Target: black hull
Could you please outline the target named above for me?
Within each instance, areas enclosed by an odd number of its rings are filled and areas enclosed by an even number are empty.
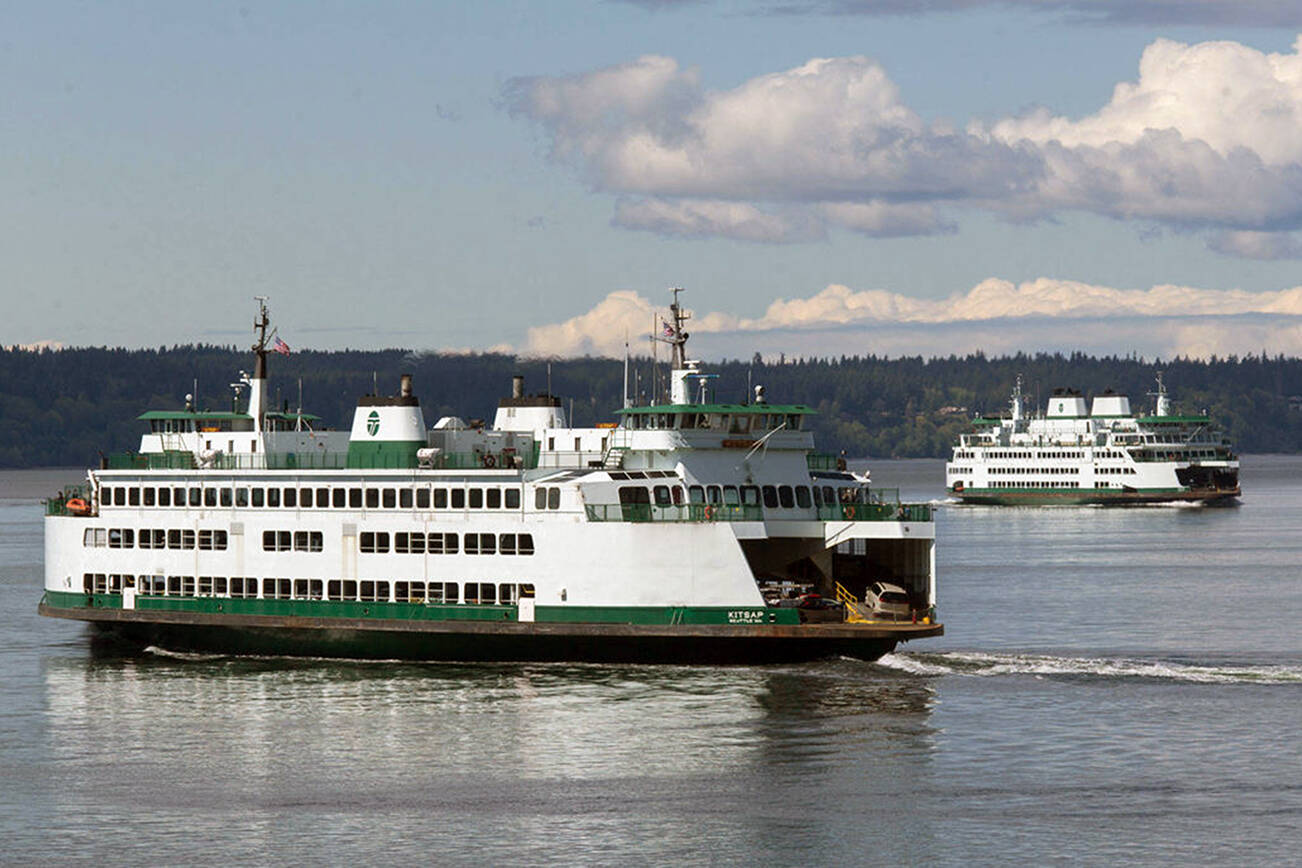
[[[42,605],[41,614],[93,622],[103,638],[139,649],[153,645],[173,651],[244,655],[438,661],[664,663],[691,664],[752,664],[801,662],[840,656],[872,661],[893,650],[899,641],[943,634],[943,625],[848,624],[684,626],[648,626],[625,624],[533,624],[513,622],[437,622],[433,623],[348,621],[332,623],[335,619],[200,615],[184,613],[148,613],[102,609],[63,609]]]

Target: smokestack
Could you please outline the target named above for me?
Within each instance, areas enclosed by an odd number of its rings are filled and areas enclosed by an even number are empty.
[[[412,396],[412,375],[408,373],[403,373],[401,377],[400,396],[406,398]]]
[[[513,375],[512,380],[512,397],[517,399],[524,397],[524,377],[521,375]]]

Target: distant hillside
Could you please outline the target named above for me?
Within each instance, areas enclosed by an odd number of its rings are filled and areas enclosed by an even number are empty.
[[[1136,359],[1049,355],[990,358],[979,355],[938,359],[850,357],[772,363],[731,361],[711,366],[718,400],[744,401],[749,384],[764,384],[769,401],[813,404],[821,413],[813,420],[821,448],[860,457],[942,457],[975,412],[1001,413],[1017,373],[1023,375],[1025,393],[1040,406],[1054,386],[1071,386],[1090,394],[1109,388],[1130,396],[1135,407],[1150,407],[1154,370],[1162,367],[1177,409],[1208,410],[1225,425],[1241,452],[1302,452],[1302,359],[1254,357],[1154,363]],[[95,464],[100,453],[137,448],[142,425],[135,418],[146,409],[181,408],[186,393],[195,392],[201,407],[227,409],[236,373],[251,366],[250,353],[212,345],[150,349],[0,350],[0,468]],[[400,373],[411,372],[429,425],[443,415],[491,419],[499,397],[509,392],[511,374],[523,373],[529,393],[550,388],[564,399],[576,425],[612,420],[621,402],[623,362],[608,359],[520,360],[501,355],[417,355],[398,349],[378,351],[302,352],[270,360],[275,401],[297,407],[301,383],[303,407],[337,429],[349,426],[357,397],[377,387],[382,394],[395,393]],[[645,396],[663,382],[648,358],[633,361],[634,381]]]

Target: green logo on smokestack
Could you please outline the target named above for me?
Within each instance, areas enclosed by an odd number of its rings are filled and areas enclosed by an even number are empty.
[[[380,419],[378,411],[372,410],[367,419],[367,431],[370,436],[375,436],[378,432],[380,425]]]

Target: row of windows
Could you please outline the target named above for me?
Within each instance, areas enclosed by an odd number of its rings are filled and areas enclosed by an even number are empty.
[[[961,475],[970,474],[974,472],[971,467],[951,467],[949,470],[949,475]]]
[[[1096,474],[1121,474],[1132,475],[1136,473],[1135,467],[1099,467],[1094,469]]]
[[[1044,481],[1028,481],[1015,480],[1002,482],[1000,487],[1009,488],[1080,488],[1080,483],[1074,480],[1068,481],[1064,480]]]
[[[102,497],[105,506],[302,508],[395,509],[520,509],[522,492],[519,487],[313,487],[147,487],[105,486]],[[556,488],[537,489],[535,500],[536,509],[559,509],[560,490]]]
[[[226,550],[228,546],[228,532],[224,530],[208,530],[141,528],[137,530],[130,528],[86,528],[83,535],[83,547],[133,548],[150,549],[181,549]]]
[[[392,552],[399,554],[457,554],[461,543],[457,533],[369,532],[359,534],[359,550],[363,553],[388,553],[392,542]],[[470,555],[533,555],[535,550],[533,536],[527,533],[517,534],[465,533],[464,538],[464,553]]]
[[[1060,474],[1079,474],[1080,468],[1076,466],[1043,466],[1039,467],[988,467],[989,472],[994,475],[1037,475]]]
[[[535,589],[532,583],[456,582],[268,578],[201,576],[174,576],[84,573],[82,590],[89,594],[120,594],[124,588],[135,588],[139,594],[149,596],[211,597],[380,602],[400,602],[438,604],[512,604],[523,598],[534,598]]]
[[[306,531],[268,530],[263,532],[263,551],[294,551],[321,552],[323,548],[323,533],[319,531]]]
[[[687,488],[688,501],[692,504],[763,506],[772,509],[808,508],[841,503],[863,503],[864,490],[857,486],[836,487],[832,486],[748,485],[692,485]],[[620,503],[626,505],[654,503],[659,506],[680,505],[683,501],[683,486],[657,485],[649,488],[640,486],[623,486],[619,488]]]

